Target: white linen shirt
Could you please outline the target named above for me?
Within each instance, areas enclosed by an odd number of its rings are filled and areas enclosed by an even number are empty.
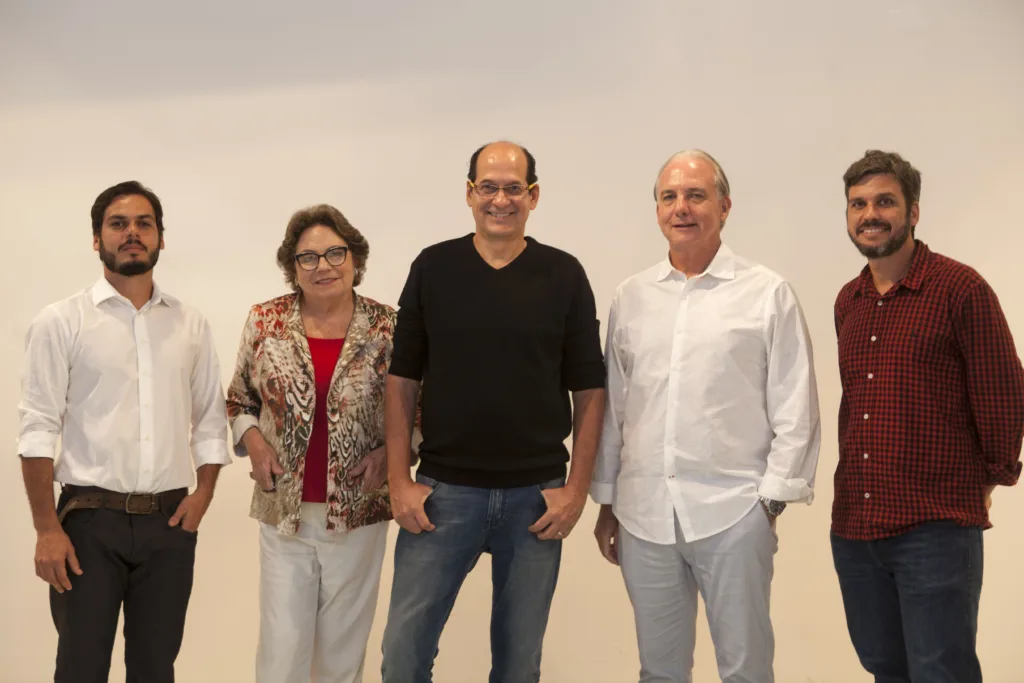
[[[606,347],[607,399],[603,431],[591,487],[591,496],[596,503],[611,504],[619,523],[634,536],[660,545],[676,542],[675,518],[687,542],[709,537],[732,526],[759,503],[758,496],[786,502],[810,501],[820,447],[820,420],[811,342],[799,304],[791,286],[771,270],[737,256],[724,243],[704,273],[688,278],[666,260],[626,280],[617,289],[610,310]]]
[[[60,483],[99,487],[120,492],[155,493],[193,485],[194,469],[206,464],[230,465],[226,412],[219,365],[209,325],[201,314],[155,287],[149,301],[138,310],[102,277],[94,286],[41,310],[27,331],[22,398],[19,405],[20,427],[17,450],[25,458],[54,458],[60,441],[54,477]]]

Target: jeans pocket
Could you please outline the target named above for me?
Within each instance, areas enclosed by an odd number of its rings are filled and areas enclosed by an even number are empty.
[[[416,483],[428,486],[430,488],[430,492],[428,495],[428,500],[435,493],[441,484],[442,483],[437,480],[417,472],[415,479]]]
[[[548,489],[565,487],[566,481],[566,477],[559,477],[536,485],[537,490],[540,492]]]

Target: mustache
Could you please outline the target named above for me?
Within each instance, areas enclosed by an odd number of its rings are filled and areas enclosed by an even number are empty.
[[[120,251],[132,246],[136,246],[142,249],[143,251],[148,252],[148,249],[138,239],[130,238],[117,249]]]
[[[863,222],[858,226],[857,231],[858,234],[862,232],[869,227],[873,227],[887,229],[891,231],[892,227],[890,223],[886,221],[876,219],[872,219]]]

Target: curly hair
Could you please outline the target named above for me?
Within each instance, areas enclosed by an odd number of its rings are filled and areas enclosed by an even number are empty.
[[[356,228],[352,226],[340,211],[331,205],[320,204],[302,209],[294,213],[288,223],[283,240],[277,252],[277,262],[284,274],[286,283],[296,292],[300,289],[297,280],[295,259],[298,241],[303,233],[309,228],[320,225],[330,228],[346,242],[353,262],[354,271],[353,288],[361,283],[365,273],[369,250],[368,241]]]

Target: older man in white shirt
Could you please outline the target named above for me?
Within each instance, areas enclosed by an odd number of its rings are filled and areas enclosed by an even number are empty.
[[[776,543],[775,520],[788,502],[811,502],[820,444],[819,412],[810,338],[794,290],[781,276],[732,252],[720,239],[731,205],[729,183],[719,164],[704,151],[690,150],[673,155],[659,173],[655,187],[658,221],[669,244],[668,258],[622,283],[616,291],[609,316],[606,351],[608,396],[602,439],[590,494],[601,507],[595,532],[602,555],[621,568],[635,615],[641,664],[640,683],[691,682],[698,592],[704,598],[720,676],[724,683],[772,683],[774,638],[768,609]]]
[[[230,462],[225,405],[218,362],[209,325],[200,313],[161,291],[153,281],[153,270],[163,246],[162,208],[157,195],[133,180],[109,188],[98,196],[92,210],[93,242],[103,264],[104,276],[91,287],[43,309],[28,330],[18,449],[37,536],[35,562],[37,575],[50,585],[50,607],[58,634],[55,683],[106,683],[120,611],[123,607],[127,681],[172,683],[191,590],[198,526],[211,501],[219,469]],[[63,487],[59,501],[54,502],[54,479]]]

